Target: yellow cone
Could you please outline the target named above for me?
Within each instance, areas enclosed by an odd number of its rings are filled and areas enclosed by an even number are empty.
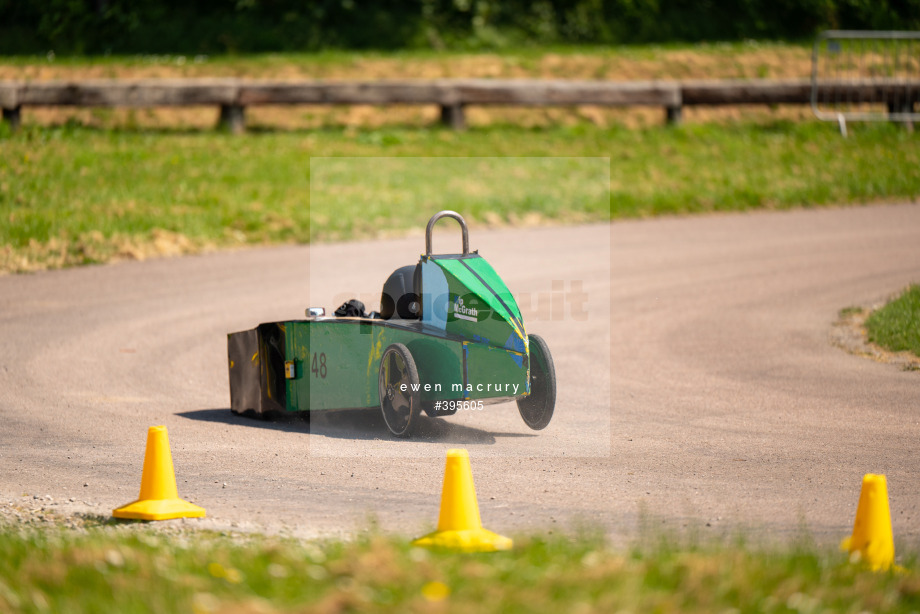
[[[863,481],[852,535],[841,542],[841,549],[853,553],[858,551],[863,559],[875,571],[890,569],[894,561],[894,545],[886,478],[885,475],[865,474]]]
[[[468,451],[464,449],[452,449],[447,451],[447,456],[437,531],[414,541],[413,545],[467,552],[485,552],[511,549],[513,540],[484,529],[482,525],[473,480]]]
[[[173,464],[169,444],[166,426],[153,426],[149,428],[139,498],[135,501],[113,511],[113,516],[117,518],[145,520],[162,520],[186,517],[205,517],[205,510],[179,498],[176,484]]]

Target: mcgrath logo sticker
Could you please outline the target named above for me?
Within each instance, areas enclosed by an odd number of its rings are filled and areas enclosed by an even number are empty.
[[[462,298],[458,296],[453,303],[454,316],[457,318],[477,323],[479,311],[474,307],[466,307]]]

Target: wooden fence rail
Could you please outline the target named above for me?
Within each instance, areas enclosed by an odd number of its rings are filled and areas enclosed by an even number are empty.
[[[438,105],[441,109],[441,120],[457,130],[465,127],[464,107],[472,105],[536,106],[571,106],[590,105],[615,107],[648,106],[664,108],[669,123],[680,122],[682,107],[693,105],[721,106],[738,105],[811,104],[812,88],[811,80],[691,81],[644,81],[638,82],[464,79],[386,81],[299,81],[281,82],[234,79],[150,79],[146,80],[91,80],[71,82],[22,82],[0,81],[0,105],[3,117],[15,127],[19,124],[23,106],[146,107],[215,105],[221,108],[221,122],[234,132],[245,130],[245,107],[257,105]],[[847,96],[851,99],[871,100],[881,92],[910,97],[916,96],[920,81],[868,80],[818,83],[818,96]]]

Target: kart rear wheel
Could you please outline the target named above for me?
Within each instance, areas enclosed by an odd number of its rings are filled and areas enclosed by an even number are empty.
[[[380,364],[378,387],[382,416],[390,432],[397,437],[410,437],[415,428],[421,408],[418,371],[414,360],[406,345],[397,343],[389,346],[384,352]]]
[[[553,415],[556,397],[556,380],[553,360],[546,342],[539,335],[529,335],[530,394],[523,398],[518,399],[517,403],[520,414],[527,426],[534,430],[543,430],[550,422]]]

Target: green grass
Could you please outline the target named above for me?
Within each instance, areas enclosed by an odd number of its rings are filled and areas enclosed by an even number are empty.
[[[914,558],[905,562],[907,573],[872,573],[839,552],[810,545],[767,548],[738,544],[682,545],[666,540],[625,550],[612,549],[600,538],[587,535],[518,538],[513,551],[484,555],[466,555],[426,551],[411,547],[405,540],[372,533],[352,542],[307,542],[257,536],[233,537],[205,533],[163,534],[138,526],[129,531],[101,525],[82,532],[60,529],[0,528],[0,611],[27,612],[274,612],[279,611],[324,612],[646,612],[907,612],[920,610],[920,583]]]
[[[866,327],[870,341],[894,352],[909,351],[920,358],[920,285],[913,284],[896,299],[872,313],[866,321]]]
[[[889,125],[856,125],[845,142],[831,124],[776,121],[692,124],[676,129],[660,126],[637,129],[598,127],[590,123],[538,128],[498,125],[457,133],[434,127],[345,128],[337,125],[311,131],[279,131],[262,128],[240,138],[210,131],[98,130],[70,123],[55,128],[27,125],[15,135],[0,126],[0,270],[19,271],[251,244],[354,238],[419,229],[434,209],[456,208],[481,224],[593,221],[627,217],[808,206],[916,198],[920,193],[918,136]],[[374,156],[427,158],[488,157],[609,158],[609,208],[598,186],[598,161],[515,161],[512,174],[506,161],[490,166],[454,160],[439,171],[438,161],[333,162],[322,186],[311,185],[311,162],[317,158]],[[311,204],[311,187],[323,197]],[[474,179],[480,190],[469,189]]]

